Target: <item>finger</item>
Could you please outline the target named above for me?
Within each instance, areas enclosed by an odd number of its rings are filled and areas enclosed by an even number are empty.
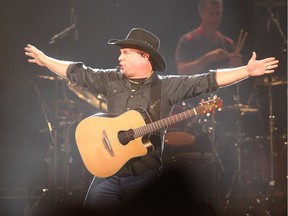
[[[254,60],[252,61],[255,61],[257,57],[256,52],[253,51],[252,53],[252,57],[250,57]]]
[[[34,59],[28,59],[28,62],[32,63],[36,63],[36,60]]]
[[[265,65],[265,69],[272,69],[278,67],[278,62],[271,62]]]
[[[251,57],[248,63],[251,63],[255,61],[257,56],[255,52],[253,52]]]
[[[25,47],[24,50],[29,51],[31,51],[31,48],[29,47]]]
[[[268,70],[277,68],[278,67],[277,63],[276,65],[272,65],[266,68],[268,69]]]
[[[25,52],[25,56],[26,55],[30,57],[34,57],[33,53],[29,52]]]
[[[279,60],[275,60],[275,57],[268,57],[270,58],[266,58],[261,61],[265,63],[273,62],[274,60],[277,61]]]
[[[265,74],[270,74],[274,72],[276,70],[265,70]]]

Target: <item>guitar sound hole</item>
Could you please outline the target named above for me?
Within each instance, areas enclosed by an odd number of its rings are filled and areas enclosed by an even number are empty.
[[[134,136],[134,131],[131,129],[127,131],[119,131],[118,134],[118,138],[120,143],[124,145],[128,144],[130,141],[135,139]]]

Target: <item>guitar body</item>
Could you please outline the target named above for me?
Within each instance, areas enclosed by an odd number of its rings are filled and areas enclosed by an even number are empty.
[[[152,121],[144,110],[140,109],[138,110],[130,110],[119,116],[115,117],[106,117],[95,115],[83,119],[78,125],[76,129],[76,142],[82,159],[88,171],[95,176],[103,178],[111,176],[118,172],[121,168],[129,159],[141,156],[147,154],[149,148],[153,147],[151,143],[148,140],[141,137],[136,138],[125,143],[118,138],[122,136],[121,132],[131,130],[132,134],[134,128],[145,126],[148,121]]]

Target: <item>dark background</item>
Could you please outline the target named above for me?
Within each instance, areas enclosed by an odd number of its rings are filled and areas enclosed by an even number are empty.
[[[27,0],[23,1],[9,0],[1,0],[0,17],[1,34],[0,99],[1,103],[0,120],[0,188],[5,189],[9,195],[13,195],[16,189],[24,188],[25,193],[30,194],[37,188],[48,187],[50,175],[49,168],[53,143],[49,134],[46,120],[50,121],[59,136],[59,169],[62,176],[62,159],[65,155],[66,148],[71,148],[74,156],[73,167],[76,162],[75,174],[70,177],[71,185],[85,184],[91,177],[83,167],[78,157],[74,142],[73,128],[79,119],[99,111],[84,101],[79,99],[74,93],[67,88],[66,82],[46,79],[38,75],[53,75],[46,69],[27,63],[27,58],[24,54],[24,47],[28,42],[36,46],[48,55],[65,60],[82,61],[88,66],[103,68],[114,68],[117,64],[118,48],[107,44],[108,40],[114,38],[124,38],[132,27],[146,28],[156,34],[161,40],[160,51],[165,58],[168,66],[166,74],[175,74],[174,51],[180,36],[197,26],[199,22],[196,6],[198,1],[190,0],[148,0],[144,1],[132,0],[41,0]],[[244,63],[250,58],[252,51],[256,51],[259,58],[275,56],[280,60],[279,68],[273,76],[286,80],[287,68],[287,53],[282,50],[287,46],[283,44],[283,39],[273,22],[268,21],[268,4],[271,4],[271,11],[279,16],[280,26],[287,38],[287,3],[283,0],[266,1],[254,0],[224,0],[224,15],[220,30],[225,34],[236,40],[241,28],[248,32],[248,37],[242,51]],[[242,103],[246,104],[248,98],[252,99],[252,103],[260,103],[264,135],[269,135],[268,114],[269,105],[267,87],[262,85],[253,88],[256,79],[252,78],[240,85]],[[273,107],[275,115],[276,137],[286,136],[287,126],[287,102],[286,85],[273,86]],[[73,7],[77,18],[77,26],[79,33],[79,41],[75,40],[74,31],[54,44],[49,44],[51,37],[67,28],[70,24],[70,15]],[[60,110],[60,118],[55,117],[55,101],[59,101]],[[248,124],[254,128],[259,127],[258,123],[253,121]],[[67,131],[66,123],[72,121],[71,131]],[[34,90],[36,86],[40,94]],[[67,139],[72,141],[67,145]]]

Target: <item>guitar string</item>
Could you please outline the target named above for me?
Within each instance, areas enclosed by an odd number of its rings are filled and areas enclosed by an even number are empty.
[[[143,135],[150,133],[150,132],[158,130],[165,127],[176,123],[183,120],[187,119],[186,114],[189,113],[188,118],[196,115],[196,111],[194,111],[194,109],[190,110],[187,110],[187,111],[165,118],[156,122],[151,122],[150,124],[141,126],[142,127],[134,128],[135,129],[132,128],[122,133],[117,133],[117,136],[111,137],[108,139],[113,141],[119,139],[117,140],[125,139],[127,136],[129,140],[129,141],[127,144],[131,141],[135,139],[139,137],[141,137],[141,133]],[[134,137],[134,139],[129,139],[129,134],[128,134],[130,130],[136,131],[136,137]],[[194,113],[191,114],[192,110],[193,110]],[[153,125],[155,125],[155,128],[153,128]],[[169,120],[170,118],[171,117],[171,121]],[[184,115],[184,119],[183,117]]]

